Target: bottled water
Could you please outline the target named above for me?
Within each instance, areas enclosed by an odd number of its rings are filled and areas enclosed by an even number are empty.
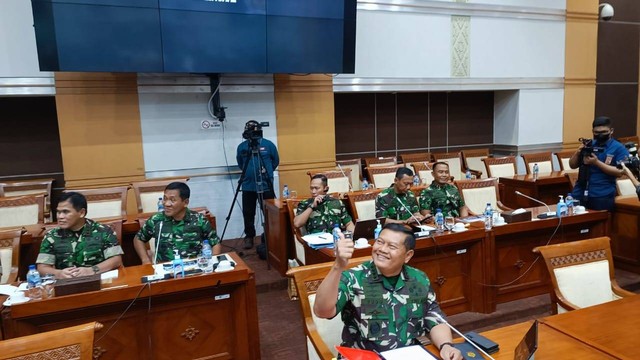
[[[290,195],[290,192],[288,186],[285,184],[283,188],[283,190],[282,194],[284,199],[289,199]]]
[[[490,230],[492,227],[492,216],[493,211],[490,203],[487,203],[487,205],[485,209],[484,214],[485,220],[484,218],[485,224],[485,228],[486,230]]]
[[[565,201],[567,208],[567,215],[571,216],[572,215],[574,214],[574,209],[573,198],[571,194],[572,193],[568,193],[565,199]]]
[[[538,179],[539,171],[539,166],[536,162],[533,167],[533,179],[536,180]]]
[[[36,265],[29,265],[29,269],[27,275],[27,288],[29,289],[28,293],[30,298],[35,299],[42,299],[42,291],[41,287],[42,283],[41,278],[39,273],[36,269]]]
[[[212,248],[210,244],[209,245],[209,240],[204,239],[206,240],[203,241],[202,250],[202,256],[207,259],[210,260],[212,259]]]
[[[164,211],[163,199],[161,196],[158,200],[157,204],[157,208],[158,212],[160,212]]]
[[[472,175],[470,170],[467,170],[465,176],[467,180],[468,180],[472,179]]]
[[[369,190],[369,184],[366,178],[364,178],[362,184],[362,190],[364,191]]]
[[[414,186],[418,186],[420,183],[420,179],[418,175],[419,174],[415,174],[413,178],[413,184]]]
[[[437,208],[439,209],[436,209],[435,220],[436,228],[437,233],[442,233],[444,230],[444,216],[442,213],[441,209]]]
[[[339,224],[334,224],[334,227],[332,231],[333,236],[334,248],[334,255],[337,255],[337,244],[339,240],[339,236],[341,232]]]

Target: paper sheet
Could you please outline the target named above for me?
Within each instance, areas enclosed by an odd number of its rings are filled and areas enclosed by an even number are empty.
[[[115,278],[119,277],[118,276],[118,269],[115,269],[101,274],[101,280],[105,280]]]
[[[0,294],[9,296],[13,294],[17,289],[18,291],[18,287],[6,284],[2,284],[4,285],[0,285]]]
[[[438,360],[438,359],[425,350],[421,345],[415,345],[411,346],[403,347],[397,349],[381,352],[386,360],[405,360],[409,359],[414,360]]]
[[[311,234],[305,235],[301,238],[305,241],[310,245],[314,245],[333,244],[333,238],[332,234],[324,233],[319,233],[315,234]]]

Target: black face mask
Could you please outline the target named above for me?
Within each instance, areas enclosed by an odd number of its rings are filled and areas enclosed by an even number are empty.
[[[602,144],[606,142],[610,139],[611,134],[609,133],[605,134],[595,134],[594,137],[595,141]]]

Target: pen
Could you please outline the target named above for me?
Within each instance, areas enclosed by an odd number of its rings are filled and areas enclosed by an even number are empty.
[[[381,360],[386,360],[384,356],[378,351],[375,349],[373,349],[373,351],[380,359]]]

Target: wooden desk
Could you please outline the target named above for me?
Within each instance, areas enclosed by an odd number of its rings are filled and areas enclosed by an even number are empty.
[[[533,175],[518,175],[511,177],[499,177],[499,184],[503,191],[501,194],[501,200],[504,205],[513,209],[535,207],[541,205],[524,197],[515,194],[515,190],[537,199],[547,204],[557,204],[560,195],[566,196],[572,190],[569,178],[562,172],[555,171],[548,174],[538,176],[537,180],[533,180]]]
[[[535,354],[535,360],[562,359],[584,359],[586,360],[615,359],[615,358],[565,334],[543,323],[539,323],[538,331],[539,347]],[[497,360],[513,360],[515,349],[530,327],[533,322],[526,322],[484,332],[481,334],[499,344],[501,350],[491,355]],[[430,345],[426,348],[434,354],[440,354],[433,345]]]
[[[640,225],[640,202],[635,194],[630,196],[618,196],[615,201],[615,212],[613,213],[612,238],[611,246],[616,268],[620,268],[629,271],[640,273],[640,235],[639,231]]]
[[[488,307],[491,312],[495,310],[497,304],[551,292],[549,277],[543,259],[531,251],[534,247],[547,244],[558,223],[558,217],[542,220],[535,220],[494,227],[488,235],[485,245],[486,261],[484,265],[488,271],[489,283],[499,285],[488,289]],[[609,214],[605,211],[589,211],[585,214],[563,217],[561,226],[551,241],[551,244],[573,241],[609,235],[608,222]],[[533,219],[539,213],[547,211],[545,207],[531,208]],[[531,270],[526,272],[532,266]]]
[[[288,266],[287,259],[294,259],[295,253],[292,230],[288,215],[288,210],[286,202],[279,199],[269,199],[265,201],[265,232],[268,245],[268,260],[270,265],[279,272],[282,277],[286,276],[287,266]]]
[[[141,284],[141,276],[154,273],[150,264],[120,269],[120,276],[110,284],[103,284],[103,290],[29,302],[2,309],[2,329],[7,339],[61,328],[97,320],[106,326],[96,334],[96,339],[95,348],[101,355],[100,360],[133,358],[142,359],[214,358],[227,359],[259,359],[260,354],[256,294],[254,273],[236,254],[231,253],[237,265],[233,271],[192,276],[184,279],[159,281],[150,285]],[[120,320],[116,320],[132,302],[133,304]],[[115,323],[112,329],[105,335],[106,331]]]
[[[549,317],[543,319],[544,324],[619,359],[640,359],[640,348],[637,341],[640,334],[640,296],[636,295],[618,300]]]

